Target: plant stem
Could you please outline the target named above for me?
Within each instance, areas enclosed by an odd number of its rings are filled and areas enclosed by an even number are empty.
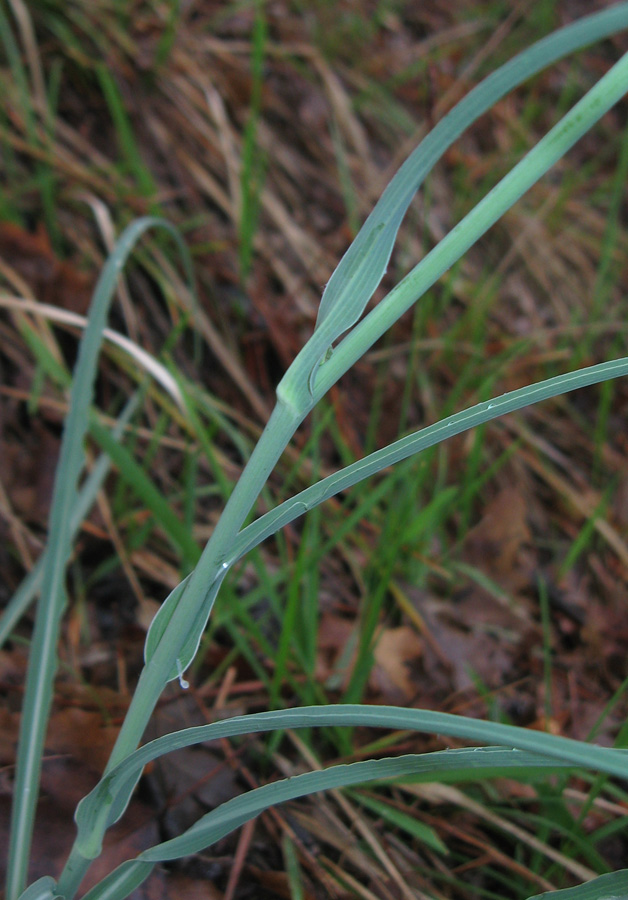
[[[277,404],[217,523],[174,613],[168,627],[151,660],[145,667],[107,766],[108,771],[137,747],[155,705],[166,683],[168,673],[176,663],[178,654],[196,620],[197,613],[214,582],[233,562],[232,545],[249,512],[284,450],[306,413],[300,414],[282,404]]]
[[[320,366],[314,386],[313,399],[316,403],[330,388],[475,242],[595,124],[628,91],[628,55],[626,53],[563,118],[438,244],[392,291],[341,340],[328,360]]]
[[[307,364],[297,378],[285,378],[280,398],[262,435],[174,611],[164,635],[143,670],[133,699],[107,766],[106,773],[135,750],[183,646],[197,627],[199,616],[209,596],[212,604],[217,583],[235,559],[234,543],[247,515],[288,442],[311,408],[327,391],[401,315],[615,103],[621,98],[628,86],[628,53],[598,83],[502,181],[446,237],[395,289],[340,342],[333,354],[316,369],[314,386],[309,378],[310,400],[305,402],[306,389],[301,377],[309,365],[316,365],[326,347],[323,328],[302,357]],[[91,861],[83,858],[74,848],[60,879],[58,891],[68,900],[73,897]]]
[[[70,553],[73,533],[72,518],[79,494],[78,483],[84,464],[83,440],[87,430],[97,363],[108,313],[121,269],[142,234],[151,228],[160,227],[170,232],[181,249],[186,269],[191,278],[191,266],[185,245],[175,228],[165,221],[152,217],[143,217],[130,224],[124,231],[101,273],[94,292],[72,382],[69,412],[65,422],[52,499],[49,526],[49,539],[44,558],[42,583],[31,649],[19,735],[15,784],[13,798],[6,887],[6,900],[16,900],[25,885],[32,838],[46,731],[52,702],[54,680],[57,667],[57,649],[61,619],[66,605],[65,570]]]
[[[278,402],[244,470],[231,495],[195,570],[192,574],[164,634],[153,655],[142,671],[137,687],[106,768],[105,774],[137,748],[149,719],[163,690],[180,651],[197,621],[198,613],[217,578],[221,579],[234,560],[232,549],[236,537],[256,499],[285,448],[309,409],[299,410]],[[71,900],[91,863],[73,849],[59,880],[58,891],[67,900]]]

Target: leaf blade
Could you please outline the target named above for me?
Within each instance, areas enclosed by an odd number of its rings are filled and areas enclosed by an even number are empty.
[[[496,102],[520,84],[553,63],[583,47],[628,27],[628,4],[622,3],[600,13],[593,14],[554,32],[520,53],[483,80],[439,122],[404,162],[384,191],[330,278],[321,298],[314,333],[281,380],[276,392],[285,402],[298,408],[306,408],[311,401],[315,382],[328,350],[338,338],[358,321],[386,270],[401,223],[415,194],[435,164],[462,133]]]
[[[628,900],[628,869],[624,869],[611,873],[602,875],[588,882],[571,888],[535,895],[527,900]]]
[[[548,765],[547,756],[552,765],[585,767],[625,777],[628,773],[628,752],[586,744],[569,739],[511,726],[426,710],[340,704],[323,707],[309,707],[251,714],[179,731],[148,743],[128,756],[106,775],[78,805],[75,816],[78,832],[76,847],[85,858],[93,858],[99,854],[104,831],[115,819],[109,817],[109,810],[115,801],[120,816],[128,801],[128,792],[146,764],[165,753],[201,742],[260,732],[327,726],[355,727],[360,726],[423,731],[530,752],[540,757],[535,765]],[[476,748],[467,763],[482,767],[488,757],[481,756],[486,750]],[[116,800],[122,790],[123,800]],[[512,756],[513,763],[522,761]]]

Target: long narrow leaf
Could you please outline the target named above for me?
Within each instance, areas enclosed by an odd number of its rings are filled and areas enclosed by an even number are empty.
[[[172,509],[168,501],[128,450],[112,437],[110,433],[95,417],[91,417],[89,429],[92,436],[118,467],[120,476],[143,501],[159,523],[176,549],[183,557],[186,566],[192,566],[198,561],[200,550],[186,526]]]
[[[434,829],[418,819],[379,799],[356,791],[350,794],[351,798],[359,804],[374,813],[391,826],[404,831],[429,848],[440,854],[446,855],[449,851]],[[448,773],[444,772],[444,779],[439,771],[437,778],[440,783],[449,780]],[[512,751],[502,751],[497,752],[512,755]],[[517,770],[517,776],[522,777],[521,771]],[[490,771],[490,777],[495,777],[494,772]],[[508,772],[511,776],[516,773]]]
[[[524,81],[559,59],[587,45],[628,27],[628,4],[622,3],[603,12],[582,19],[544,38],[495,71],[476,87],[445,116],[419,145],[401,167],[385,190],[331,277],[321,300],[315,333],[294,361],[278,387],[278,393],[289,405],[301,406],[311,399],[320,364],[335,340],[357,322],[386,271],[399,228],[414,195],[435,164],[458,137],[497,101]]]
[[[204,816],[182,835],[162,843],[140,854],[142,860],[160,862],[177,859],[205,849],[265,810],[287,801],[315,793],[369,782],[410,777],[414,780],[434,781],[450,768],[452,772],[466,771],[472,767],[480,778],[489,775],[498,758],[501,773],[509,768],[505,760],[509,756],[515,760],[514,765],[528,771],[537,767],[548,768],[547,759],[539,755],[514,750],[504,751],[487,748],[480,750],[467,749],[420,754],[409,754],[398,757],[363,761],[332,766],[326,769],[302,774],[260,787],[230,800]]]
[[[216,597],[227,569],[223,569],[220,578],[215,580],[206,596],[205,601],[193,625],[189,630],[189,637],[179,652],[175,665],[168,674],[167,680],[171,681],[177,678],[183,683],[182,676],[195,657],[212,609]],[[163,603],[152,621],[146,638],[144,654],[145,662],[148,664],[152,658],[159,643],[166,631],[182,595],[188,579],[177,585]]]
[[[133,786],[147,763],[164,754],[196,743],[258,732],[325,726],[370,727],[423,731],[542,754],[552,761],[593,769],[624,777],[628,777],[628,751],[604,748],[557,736],[530,731],[523,728],[471,719],[446,713],[393,707],[341,704],[324,707],[309,707],[248,715],[176,732],[150,742],[129,756],[103,778],[95,788],[80,802],[75,815],[78,831],[76,846],[83,858],[94,858],[99,854],[103,832],[124,812]],[[480,759],[481,753],[473,751]]]
[[[53,879],[49,876],[44,876],[29,886],[20,896],[19,900],[62,900],[56,892],[56,885]]]
[[[584,884],[571,888],[535,895],[527,900],[628,900],[628,869],[623,869],[612,873],[602,875]]]
[[[149,874],[154,864],[183,857],[207,848],[265,810],[284,802],[318,792],[369,782],[411,777],[413,781],[453,780],[472,771],[477,778],[496,777],[501,774],[546,772],[563,768],[569,765],[562,761],[551,763],[540,754],[492,748],[476,748],[420,754],[410,754],[395,758],[372,760],[334,766],[324,770],[306,773],[263,786],[231,800],[204,816],[183,834],[141,853],[135,860],[125,863],[85,896],[84,900],[121,900]]]
[[[318,370],[316,390],[312,389],[311,404],[317,402],[341,376],[471,247],[603,116],[628,90],[628,54],[625,54],[538,143],[371,311],[338,345],[329,359]]]
[[[65,424],[56,474],[49,523],[49,536],[43,576],[44,590],[40,596],[31,649],[31,664],[28,671],[20,732],[11,825],[6,895],[8,900],[14,900],[24,887],[32,836],[35,807],[38,795],[42,753],[51,703],[56,665],[56,649],[61,618],[65,607],[65,567],[70,554],[73,535],[72,513],[78,502],[78,484],[84,465],[84,444],[99,354],[108,313],[120,272],[138,240],[149,228],[162,227],[173,236],[181,251],[187,271],[192,277],[187,249],[177,230],[165,220],[147,217],[135,221],[124,231],[103,270],[95,289],[89,313],[89,322],[81,340],[72,386],[69,411]]]
[[[123,900],[131,894],[150,875],[156,863],[136,859],[124,863],[108,875],[84,896],[82,900]]]
[[[387,468],[444,440],[507,414],[553,397],[607,380],[628,375],[628,356],[550,378],[541,382],[518,389],[454,414],[439,422],[406,436],[327,477],[284,502],[243,529],[234,543],[232,564],[278,530],[328,499]]]

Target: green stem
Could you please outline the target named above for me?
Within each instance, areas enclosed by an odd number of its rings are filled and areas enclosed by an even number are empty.
[[[106,768],[105,774],[136,749],[181,650],[214,583],[234,561],[233,546],[235,539],[251,508],[287,444],[309,410],[298,411],[279,402],[273,411],[264,431],[231,495],[196,568],[190,578],[166,630],[153,655],[142,671],[136,690]],[[71,900],[79,886],[92,860],[85,859],[74,848],[59,879],[58,890],[66,900]]]
[[[49,527],[49,537],[43,570],[43,586],[38,603],[28,668],[18,744],[16,775],[13,798],[6,884],[6,900],[16,900],[25,885],[37,803],[45,738],[52,701],[54,680],[57,667],[57,648],[61,621],[66,604],[65,567],[71,551],[72,531],[72,510],[76,507],[79,477],[84,465],[83,440],[86,432],[97,362],[108,312],[121,267],[141,235],[150,227],[165,226],[183,246],[181,239],[170,225],[149,217],[135,221],[125,230],[99,278],[89,310],[89,322],[81,343],[71,391],[69,412],[65,423],[52,498]]]
[[[367,316],[363,318],[337,346],[329,359],[321,365],[314,385],[313,398],[315,404],[330,388],[463,254],[603,116],[628,91],[628,54],[625,54],[609,71],[563,118],[439,243]]]
[[[316,372],[314,389],[309,402],[302,402],[304,387],[294,378],[284,379],[279,401],[250,460],[232,494],[211,538],[174,611],[167,629],[142,673],[135,695],[111,756],[107,772],[136,748],[171,671],[210,592],[235,559],[235,540],[250,509],[295,430],[315,403],[415,301],[621,97],[628,87],[628,58],[627,54],[476,208],[367,316],[354,328]],[[59,882],[59,891],[68,900],[73,896],[90,862],[73,850]],[[325,335],[322,329],[317,338],[321,348],[314,342],[303,359],[317,363]]]
[[[138,686],[107,766],[108,771],[137,747],[153,709],[167,681],[168,674],[175,664],[179,653],[189,634],[190,623],[194,623],[205,598],[215,581],[234,561],[232,548],[236,537],[254,503],[288,443],[307,412],[299,414],[281,404],[277,404],[244,470],[231,495],[208,543],[205,548],[173,615],[168,628],[149,663],[144,668]]]

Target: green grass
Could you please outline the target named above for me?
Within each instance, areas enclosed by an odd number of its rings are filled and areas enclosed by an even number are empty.
[[[189,676],[193,684],[215,685],[231,664],[245,663],[259,682],[268,710],[340,701],[355,703],[370,699],[374,644],[379,627],[408,620],[395,601],[400,583],[407,582],[444,602],[455,602],[456,592],[472,590],[474,585],[500,597],[505,590],[493,580],[490,564],[485,571],[465,563],[464,544],[486,505],[486,500],[499,486],[521,472],[520,449],[526,444],[522,435],[516,440],[500,426],[487,423],[497,415],[486,406],[492,396],[516,389],[527,382],[551,377],[576,366],[565,355],[573,349],[573,330],[585,317],[577,306],[566,318],[560,305],[550,306],[552,311],[536,330],[523,337],[508,330],[497,350],[502,292],[510,269],[495,272],[499,246],[511,227],[508,220],[496,230],[496,244],[482,243],[482,254],[473,257],[469,268],[457,263],[422,299],[421,304],[395,328],[384,345],[378,344],[379,361],[375,366],[360,368],[375,399],[365,405],[364,394],[358,393],[356,423],[335,420],[334,403],[353,409],[340,393],[329,406],[323,401],[312,421],[297,433],[298,446],[279,460],[277,473],[264,488],[259,513],[286,500],[285,517],[275,521],[289,526],[285,534],[277,534],[270,545],[254,550],[225,578],[218,603]],[[189,377],[189,355],[180,352],[180,344],[190,338],[176,323],[179,314],[177,291],[166,276],[159,276],[161,255],[167,246],[158,240],[144,246],[132,277],[140,296],[148,278],[160,285],[162,302],[174,327],[167,341],[182,370],[177,375],[186,406],[182,413],[153,390],[146,394],[146,413],[136,416],[136,425],[124,444],[108,430],[94,413],[88,425],[93,439],[113,460],[117,473],[113,507],[130,560],[139,561],[144,553],[156,553],[172,568],[185,575],[198,559],[199,548],[216,528],[217,513],[237,482],[234,470],[249,457],[260,431],[254,421],[236,417],[228,401],[221,406],[215,382],[194,384]],[[314,341],[279,388],[286,406],[311,407],[355,356],[354,347],[359,344],[362,350],[383,331],[372,314],[346,335],[368,300],[368,290],[363,290],[364,266],[376,253],[380,236],[392,236],[381,222],[367,236],[356,256],[356,268],[346,267],[344,285],[336,280],[326,296]],[[269,41],[263,4],[256,5],[252,34],[251,65],[253,83],[243,140],[241,225],[235,231],[239,277],[252,279],[256,246],[263,242],[264,216],[261,204],[262,171],[255,168],[264,154],[258,127],[263,114],[261,95],[263,64],[272,65],[274,48]],[[476,429],[465,437],[425,450],[419,459],[408,459],[389,469],[392,460],[382,456],[372,471],[387,466],[380,474],[343,490],[342,504],[317,505],[323,494],[310,493],[302,502],[312,508],[303,522],[296,521],[306,506],[290,511],[289,498],[333,469],[353,465],[361,454],[373,453],[403,432],[417,428],[420,423],[435,421],[477,402],[482,405],[467,422],[445,423],[435,438],[476,424]],[[614,288],[622,270],[617,262],[626,243],[619,225],[619,202],[625,153],[614,174],[608,175],[608,160],[603,153],[566,179],[550,211],[563,207],[561,215],[569,215],[569,203],[580,202],[584,207],[593,191],[610,198],[601,262],[597,262],[594,295],[598,300],[593,323],[607,324],[607,304],[612,304],[613,313],[619,317],[619,306]],[[475,795],[480,805],[520,824],[547,846],[554,842],[553,828],[557,830],[564,853],[587,863],[597,874],[605,872],[606,862],[596,849],[597,842],[622,830],[621,818],[591,832],[569,812],[560,792],[569,784],[562,778],[560,790],[544,789],[536,777],[535,812],[517,812],[516,804],[500,805],[499,796],[488,786]],[[559,410],[579,434],[593,433],[592,480],[600,479],[600,499],[589,518],[576,523],[576,533],[560,539],[555,556],[563,579],[600,549],[600,542],[594,540],[596,521],[606,521],[613,485],[613,473],[604,471],[604,450],[612,440],[612,423],[618,401],[610,380],[601,386],[602,397],[592,433],[589,415],[566,401]],[[132,123],[112,76],[103,76],[101,65],[99,87],[112,115],[113,131],[123,161],[114,166],[112,198],[123,222],[133,216],[127,200],[153,203],[159,191],[155,178],[146,163]],[[403,811],[407,800],[392,799],[388,789],[379,788],[352,795],[360,798],[361,816],[372,828],[402,840],[410,839],[436,852],[453,840],[452,863],[463,867],[473,862],[473,852],[467,847],[462,851],[453,838]],[[336,659],[338,677],[325,684],[317,681],[318,626],[325,609],[324,596],[335,583],[325,565],[328,558],[344,575],[337,585],[350,584],[353,627],[354,655]],[[369,106],[369,115],[378,117],[378,128],[397,134],[403,129],[412,134],[414,119],[393,94],[416,76],[412,67],[382,87],[373,81],[361,89],[371,96],[378,92],[382,109]],[[365,735],[348,715],[349,729],[340,728],[342,709],[335,721],[332,714],[320,734],[311,721],[305,723],[306,742],[314,750],[324,748],[327,759],[351,759]],[[528,896],[538,889],[538,880],[493,864],[486,866],[484,885],[475,893],[463,877],[454,876],[456,896]],[[69,373],[48,350],[43,337],[33,331],[29,339],[39,369],[33,381],[31,400],[34,409],[52,388],[60,397],[69,384]],[[488,171],[470,185],[462,164],[455,169],[453,181],[461,186],[459,200],[454,199],[450,214],[455,217],[473,208],[476,197],[495,182],[494,156],[487,156]],[[559,869],[539,849],[529,853],[517,838],[509,837],[508,852],[534,875],[548,879],[558,887],[567,886]],[[319,33],[326,55],[345,59],[365,37],[351,18],[342,17],[342,27],[335,35]],[[550,115],[536,94],[520,117],[523,133],[514,128],[515,139],[507,155],[514,162],[529,145],[527,136]],[[562,676],[552,668],[550,607],[542,586],[537,599],[543,619],[544,672],[546,689],[546,719],[551,719],[550,699],[554,682]],[[358,216],[357,201],[349,181],[348,153],[339,131],[330,135],[339,170],[337,174],[349,220]],[[127,887],[146,874],[167,850],[158,849],[120,871],[120,877]],[[303,892],[303,873],[293,843],[283,842],[284,855],[293,897]],[[169,13],[158,51],[155,72],[176,50],[174,5]],[[67,15],[57,12],[57,32],[79,25],[97,36],[85,10],[70,9]],[[215,640],[227,640],[232,647],[215,673],[207,671],[204,652]],[[599,344],[585,333],[574,355],[589,364],[598,359]],[[291,721],[289,713],[266,744],[267,760],[272,760]],[[625,772],[624,758],[598,752],[589,758],[600,767],[613,760],[607,771]],[[69,892],[76,876],[71,869],[99,829],[95,828],[91,838],[82,838],[64,879]],[[547,12],[539,19],[525,23],[537,37],[551,30],[553,12]],[[124,896],[122,889],[108,879],[104,887],[88,893],[90,898]],[[102,43],[130,26],[114,17],[97,40]],[[263,487],[253,468],[255,488],[250,483],[248,506],[237,511],[241,526],[246,520],[256,491]],[[118,764],[132,751],[143,729],[134,725],[135,736],[125,737],[125,749],[115,752]],[[584,245],[585,228],[556,219],[550,233],[574,227],[579,247]],[[211,596],[203,601],[203,611],[192,616],[196,623],[192,644],[201,638],[201,623],[213,602]],[[421,872],[444,890],[449,878],[436,868],[424,867]],[[330,786],[340,786],[346,770],[312,779],[313,790],[330,778]],[[161,666],[172,678],[182,674],[185,665],[176,666],[176,653],[167,664],[164,650]],[[198,829],[204,842],[227,826],[211,821]],[[392,9],[382,10],[372,29],[385,29],[391,25],[385,16],[398,14]],[[412,234],[403,245],[403,261],[416,262]],[[491,740],[502,734],[477,725],[474,740]],[[573,898],[602,896],[620,888],[605,887],[601,881],[598,894],[572,891]],[[463,768],[473,764],[473,750],[460,757],[459,779],[464,780]],[[619,340],[602,345],[608,358],[621,352]],[[399,372],[399,343],[410,340],[403,369]],[[373,778],[381,779],[388,763],[374,759]],[[566,105],[576,88],[570,81],[558,99]],[[157,680],[150,685],[144,701],[148,707],[158,693]],[[190,852],[190,835],[176,844],[176,852]],[[555,326],[563,330],[552,342],[546,359],[549,330]],[[501,846],[505,838],[487,828],[485,836]],[[390,271],[401,277],[405,270],[395,256]],[[387,252],[384,248],[370,282],[376,280]],[[393,380],[397,393],[393,410],[387,389]],[[407,780],[416,761],[401,757],[397,765],[408,765]],[[19,198],[7,197],[6,209],[19,209]],[[120,44],[127,53],[133,46],[130,32]],[[55,194],[42,195],[41,204],[60,202]],[[225,821],[231,827],[245,812],[236,812],[231,820],[225,810]],[[442,172],[431,176],[438,192],[442,189]],[[507,718],[495,700],[495,719],[502,722]],[[538,188],[535,202],[543,206],[545,188]],[[100,572],[102,578],[117,558],[113,555]],[[423,250],[433,245],[433,235],[424,235]],[[609,792],[613,785],[600,781],[596,790]],[[23,80],[23,72],[15,61],[15,81]],[[106,473],[102,465],[95,486],[103,483]],[[269,157],[267,176],[278,176]],[[66,509],[65,545],[71,533]],[[336,342],[335,352],[328,359],[325,348]],[[231,557],[218,555],[214,563],[231,562]],[[295,420],[290,426],[275,418],[287,435]],[[260,795],[275,803],[272,789]],[[538,225],[550,228],[542,214],[538,216]],[[157,640],[148,652],[158,654],[160,644]],[[12,613],[6,634],[13,629],[16,619]],[[108,375],[119,389],[120,375]],[[378,747],[372,732],[366,732],[370,743]],[[548,749],[552,744],[544,744],[540,735],[537,747]],[[406,727],[400,719],[395,726],[407,734]],[[247,584],[245,593],[237,587],[240,579]],[[176,370],[177,363],[169,356],[164,359]],[[396,281],[389,273],[386,284],[390,288]],[[196,246],[220,246],[220,242],[200,243]],[[486,703],[490,702],[491,689],[484,689]],[[425,744],[413,744],[412,751],[425,749]],[[616,698],[619,704],[625,694],[622,687]],[[252,801],[248,812],[262,808]],[[530,419],[530,431],[535,432],[535,419]],[[588,756],[583,748],[579,765]],[[121,798],[131,786],[125,782]],[[333,479],[329,484],[330,498],[333,494]],[[416,293],[411,277],[407,284]],[[44,178],[40,190],[50,183]],[[419,397],[421,410],[414,408]],[[556,435],[548,430],[550,442]],[[478,694],[484,693],[478,680]],[[558,743],[555,755],[563,751]],[[269,441],[278,435],[271,431]],[[354,107],[360,109],[359,96]]]

